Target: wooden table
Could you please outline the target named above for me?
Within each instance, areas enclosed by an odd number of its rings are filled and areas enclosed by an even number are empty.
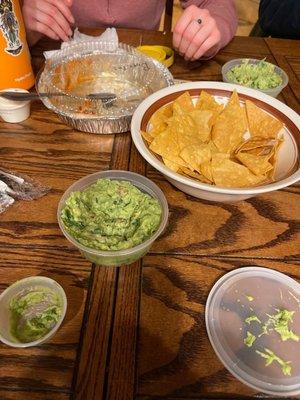
[[[1,164],[7,168],[30,175],[52,188],[47,196],[32,202],[18,201],[0,216],[0,281],[2,290],[18,279],[34,275],[44,275],[56,279],[65,289],[68,299],[67,315],[61,328],[49,342],[38,347],[20,350],[0,345],[0,399],[63,400],[69,399],[84,400],[222,399],[247,399],[257,394],[236,380],[222,365],[214,353],[206,335],[204,316],[205,302],[213,283],[223,274],[235,268],[251,265],[255,265],[277,269],[300,280],[299,230],[300,198],[299,185],[234,204],[214,204],[188,196],[172,187],[161,175],[146,164],[131,143],[130,134],[102,136],[81,133],[68,128],[54,115],[37,102],[33,104],[31,118],[23,123],[15,125],[1,123]],[[147,176],[158,184],[167,196],[171,213],[168,229],[143,260],[129,267],[111,268],[90,265],[62,235],[57,224],[56,213],[58,201],[67,187],[82,176],[105,169],[127,169]],[[178,57],[171,70],[175,77],[190,80],[221,80],[221,65],[228,60],[239,57],[267,58],[284,69],[289,75],[290,83],[279,98],[300,114],[300,41],[237,37],[213,59],[194,68]],[[132,45],[158,43],[171,45],[169,34],[128,30],[119,32],[121,40]],[[42,63],[42,48],[54,48],[54,42],[42,42],[32,50],[35,68]]]

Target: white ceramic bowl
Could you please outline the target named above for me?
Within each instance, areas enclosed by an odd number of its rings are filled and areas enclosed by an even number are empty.
[[[0,116],[5,122],[14,123],[19,123],[29,118],[30,114],[30,100],[24,101],[14,101],[10,100],[0,97]],[[1,91],[9,91],[29,93],[26,89],[13,88],[9,88]]]
[[[237,85],[219,82],[191,82],[175,85],[171,87],[163,89],[150,96],[141,103],[133,115],[131,126],[131,135],[136,147],[140,153],[153,167],[159,171],[175,186],[184,192],[196,197],[211,201],[222,202],[233,202],[249,198],[259,194],[274,191],[290,185],[300,180],[299,158],[300,136],[300,116],[290,108],[281,102],[256,90]],[[192,97],[198,97],[202,89],[214,95],[217,101],[224,101],[224,98],[228,99],[235,88],[241,100],[250,99],[260,107],[281,120],[285,123],[285,127],[282,131],[285,140],[279,151],[278,162],[275,174],[275,181],[264,185],[253,187],[236,189],[219,187],[203,183],[179,174],[166,167],[164,163],[160,160],[158,156],[151,152],[140,134],[140,130],[147,130],[148,121],[153,113],[162,106],[172,101],[188,89]]]
[[[284,87],[286,87],[288,83],[289,79],[287,74],[281,68],[274,64],[271,64],[275,67],[274,69],[275,73],[276,73],[281,76],[282,80],[282,84],[277,86],[278,87],[267,89],[254,89],[269,95],[273,97],[277,97]],[[245,61],[246,61],[247,59],[250,64],[258,64],[261,60],[256,59],[241,58],[237,59],[234,59],[224,64],[222,68],[222,73],[223,81],[229,83],[235,83],[228,79],[227,74],[230,69],[241,64]]]
[[[64,319],[67,307],[67,299],[64,290],[57,282],[50,278],[41,276],[35,276],[22,279],[16,282],[3,291],[0,296],[0,341],[12,347],[23,348],[35,346],[39,345],[46,341],[55,334]],[[20,342],[10,333],[10,317],[11,313],[9,307],[11,299],[19,292],[27,288],[34,287],[32,286],[44,287],[53,290],[61,297],[62,303],[62,310],[61,317],[55,325],[46,335],[35,341],[26,343]]]

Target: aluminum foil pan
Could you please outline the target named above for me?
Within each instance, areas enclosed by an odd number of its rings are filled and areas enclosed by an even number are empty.
[[[38,93],[59,93],[59,95],[51,98],[41,98],[46,107],[56,113],[67,124],[80,131],[105,134],[125,132],[129,130],[131,117],[139,103],[152,93],[160,89],[174,84],[173,77],[167,68],[159,62],[140,53],[134,48],[128,45],[120,43],[118,44],[99,41],[88,41],[75,43],[56,53],[46,61],[44,69],[38,76],[36,85]],[[116,101],[105,103],[99,99],[87,99],[86,94],[107,92],[116,94]]]

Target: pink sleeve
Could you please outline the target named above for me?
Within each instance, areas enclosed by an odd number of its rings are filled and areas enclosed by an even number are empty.
[[[221,34],[221,41],[215,53],[228,44],[228,42],[232,39],[236,32],[237,26],[237,16],[235,7],[234,0],[182,0],[181,3],[182,7],[186,8],[191,5],[195,5],[201,8],[209,10],[211,14],[215,19]]]

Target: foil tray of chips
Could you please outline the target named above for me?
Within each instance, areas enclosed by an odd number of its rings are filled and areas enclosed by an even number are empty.
[[[56,113],[67,124],[80,131],[105,134],[125,132],[129,130],[132,114],[141,101],[154,92],[160,89],[174,84],[172,75],[164,65],[142,54],[132,47],[122,43],[114,43],[99,41],[88,41],[75,43],[56,53],[46,61],[44,69],[38,75],[36,86],[38,93],[57,93],[57,96],[45,97],[41,98],[45,106]],[[94,99],[86,96],[96,93],[113,93],[117,98],[111,102],[105,102],[99,98]]]

